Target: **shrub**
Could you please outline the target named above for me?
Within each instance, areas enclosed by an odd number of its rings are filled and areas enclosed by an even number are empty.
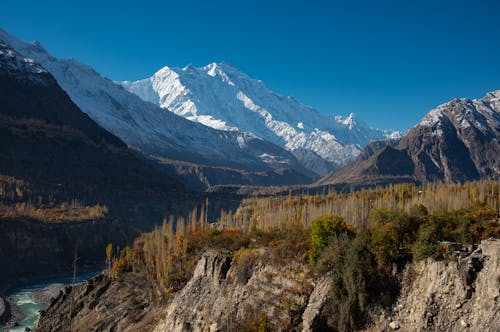
[[[276,263],[288,262],[292,259],[306,263],[308,254],[310,250],[310,234],[309,229],[306,229],[299,225],[292,225],[274,236],[278,239],[271,242],[269,242],[272,248],[272,258]],[[265,246],[267,244],[261,243]]]
[[[449,214],[451,221],[454,225],[455,229],[453,232],[454,240],[458,242],[471,244],[478,243],[483,239],[490,237],[496,237],[500,236],[500,227],[496,220],[498,217],[497,213],[490,207],[483,203],[478,203],[470,208],[458,210]]]
[[[429,257],[433,257],[435,258],[439,255],[440,251],[440,247],[437,243],[429,241],[423,238],[418,238],[413,244],[411,248],[413,260],[417,262]]]
[[[349,331],[362,327],[364,313],[368,300],[368,294],[372,284],[376,277],[375,264],[374,258],[369,249],[370,240],[367,232],[362,232],[354,239],[345,233],[332,237],[330,243],[324,250],[318,260],[316,268],[317,272],[322,273],[331,272],[332,284],[329,294],[327,303],[324,308],[322,314],[331,328],[338,331]]]
[[[349,235],[353,235],[353,233],[345,222],[343,217],[335,215],[325,215],[317,218],[312,221],[311,232],[311,242],[310,263],[313,264],[323,249],[327,246],[329,242],[333,237],[342,233],[348,233]]]
[[[370,214],[369,218],[371,222],[370,228],[372,235],[372,250],[375,255],[379,268],[387,268],[393,263],[408,259],[408,249],[415,240],[419,226],[422,222],[422,216],[426,215],[425,207],[421,206],[417,206],[412,211],[415,215],[393,210],[385,209],[373,209]]]

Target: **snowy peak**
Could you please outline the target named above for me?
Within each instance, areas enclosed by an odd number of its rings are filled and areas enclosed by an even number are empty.
[[[0,40],[14,44],[13,48],[27,58],[32,58],[39,63],[53,76],[75,104],[101,126],[122,139],[130,146],[138,148],[149,154],[174,160],[186,161],[209,166],[226,167],[253,172],[273,172],[277,169],[286,169],[295,174],[300,174],[302,180],[314,174],[302,167],[291,153],[278,146],[249,133],[245,134],[237,132],[216,130],[198,123],[204,121],[191,121],[159,107],[157,103],[171,103],[170,97],[186,95],[190,92],[180,82],[182,69],[163,68],[152,77],[138,82],[129,82],[130,89],[135,88],[143,97],[142,99],[107,78],[103,77],[90,67],[73,59],[58,59],[53,57],[38,43],[26,43],[18,40],[4,31],[0,31]],[[186,72],[190,71],[194,73],[206,75],[203,71],[193,68],[185,68]],[[189,111],[190,100],[186,99],[183,105]],[[23,58],[19,58],[19,62],[31,63]],[[190,114],[196,115],[194,108]]]
[[[370,128],[354,114],[344,117],[334,117],[320,113],[313,108],[302,104],[292,97],[279,95],[271,91],[262,81],[253,79],[230,64],[222,62],[209,64],[198,68],[191,65],[181,68],[162,68],[149,78],[134,82],[122,82],[124,87],[144,100],[155,103],[165,109],[189,119],[220,130],[250,132],[257,136],[283,147],[291,152],[300,151],[300,156],[315,155],[337,166],[350,162],[370,140],[384,139],[394,133]],[[304,149],[312,153],[305,153]]]
[[[335,120],[341,124],[346,126],[351,130],[355,128],[356,127],[369,128],[364,121],[363,121],[354,113],[350,113],[349,116],[345,117],[339,116],[335,116]]]
[[[206,73],[209,76],[220,79],[223,82],[231,86],[236,86],[236,84],[232,81],[231,77],[236,75],[243,76],[237,69],[226,63],[223,62],[219,63],[212,63],[206,66],[200,68],[201,71]]]
[[[33,74],[37,74],[48,73],[45,69],[36,63],[33,59],[27,58],[23,56],[18,53],[12,48],[4,42],[0,41],[0,63],[3,70],[13,72],[25,72]]]
[[[469,130],[473,128],[487,135],[500,132],[500,105],[499,100],[500,90],[487,93],[483,98],[473,100],[465,98],[456,98],[435,108],[425,115],[424,118],[413,128],[424,127],[432,128],[432,135],[443,135],[443,128],[447,123],[451,123],[458,131]]]

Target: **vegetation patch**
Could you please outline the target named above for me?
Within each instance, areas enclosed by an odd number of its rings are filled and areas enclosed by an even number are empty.
[[[477,182],[460,185],[431,184],[420,188],[412,185],[397,185],[383,189],[340,195],[257,198],[244,202],[236,214],[224,213],[216,224],[208,224],[205,217],[194,209],[187,222],[182,218],[166,221],[157,229],[138,238],[131,247],[117,250],[107,250],[108,272],[113,278],[126,271],[142,271],[163,297],[181,288],[188,281],[201,254],[208,249],[216,249],[234,257],[238,280],[246,284],[258,259],[265,260],[259,254],[258,248],[267,248],[265,261],[280,266],[295,264],[312,267],[317,278],[328,276],[332,281],[329,298],[321,313],[331,329],[338,331],[350,331],[363,328],[367,321],[367,308],[388,298],[396,298],[399,283],[395,275],[409,262],[431,257],[439,259],[450,254],[443,241],[476,244],[483,239],[500,236],[499,213],[499,183]],[[271,322],[257,310],[251,315],[252,319],[241,328],[265,330],[273,326]],[[357,206],[362,206],[357,216],[334,213],[336,206]],[[430,195],[436,195],[436,199],[430,201]]]

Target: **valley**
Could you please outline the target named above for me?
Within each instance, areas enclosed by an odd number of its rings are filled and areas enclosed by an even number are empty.
[[[73,58],[59,57],[62,49],[47,50],[39,41],[27,42],[0,28],[0,331],[378,331],[499,331],[500,303],[500,90],[491,89],[479,98],[451,98],[427,111],[409,130],[373,127],[351,111],[370,98],[371,113],[382,109],[370,91],[357,91],[344,106],[320,111],[291,96],[275,93],[267,84],[224,61],[210,62],[206,65],[164,66],[159,54],[154,63],[141,59],[155,73],[124,80],[129,68],[120,68],[120,80],[109,78],[89,65]],[[312,67],[293,69],[294,74],[329,71]],[[342,93],[344,79],[333,95],[329,82],[322,87],[333,96]]]

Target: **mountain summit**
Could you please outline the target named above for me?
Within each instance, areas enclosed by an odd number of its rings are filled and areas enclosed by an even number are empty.
[[[26,43],[21,41],[0,29],[0,40],[8,43],[19,53],[38,62],[50,73],[78,107],[102,127],[120,138],[130,146],[140,149],[150,155],[209,166],[223,167],[255,172],[267,172],[291,170],[295,177],[289,177],[292,183],[297,179],[307,178],[314,174],[302,166],[292,154],[279,146],[248,132],[219,130],[186,119],[141,99],[114,82],[102,76],[90,67],[73,59],[58,59],[52,56],[38,42]]]
[[[341,166],[355,159],[365,145],[371,140],[378,140],[400,135],[398,132],[377,130],[369,127],[353,114],[345,117],[322,114],[313,108],[302,104],[292,97],[279,95],[271,91],[262,81],[253,79],[226,62],[208,64],[198,68],[191,65],[181,68],[173,68],[165,67],[156,72],[152,77],[133,82],[126,81],[121,83],[127,90],[137,95],[144,100],[157,104],[163,108],[188,119],[220,130],[249,132],[280,146],[291,152],[304,163],[314,156],[318,159],[322,159],[333,167]],[[323,172],[316,167],[315,172]]]
[[[485,179],[499,180],[500,176],[500,145],[499,141],[500,125],[500,90],[487,93],[483,98],[473,100],[465,98],[454,99],[437,107],[426,114],[420,122],[411,129],[398,141],[387,141],[383,143],[378,142],[367,146],[358,161],[352,165],[334,172],[317,183],[320,185],[339,184],[344,183],[355,185],[368,185],[383,184],[393,182],[424,182],[431,181],[462,182],[470,180]]]

